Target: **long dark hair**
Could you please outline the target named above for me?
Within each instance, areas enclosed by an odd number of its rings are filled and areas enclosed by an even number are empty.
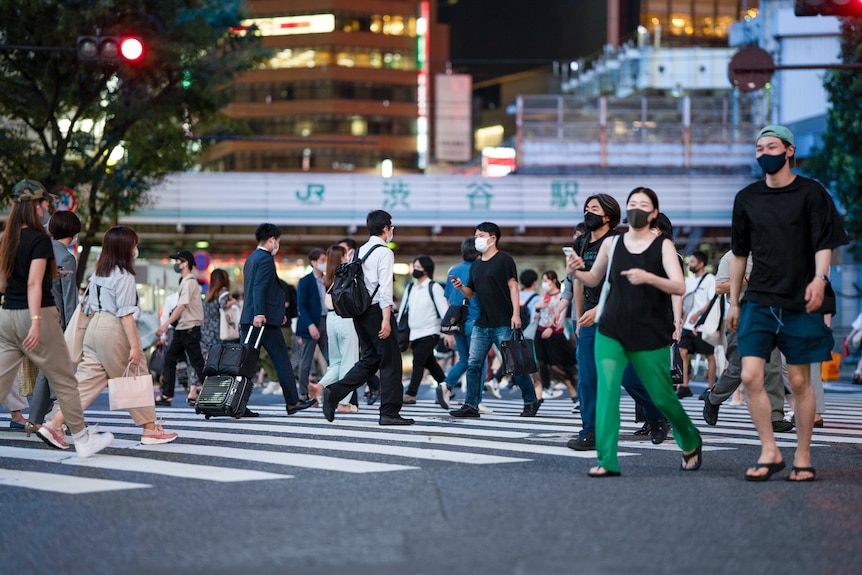
[[[230,281],[227,271],[221,268],[216,268],[211,272],[209,289],[205,301],[208,303],[218,299],[221,292],[224,288],[230,290]]]
[[[112,227],[105,233],[102,243],[102,250],[97,262],[95,275],[101,277],[108,277],[116,266],[132,275],[135,275],[132,249],[138,244],[138,237],[135,231],[127,226],[118,225]]]
[[[11,210],[5,226],[5,230],[0,241],[0,273],[6,278],[10,277],[14,270],[18,249],[20,244],[21,230],[26,227],[40,232],[46,233],[36,212],[40,200],[31,200],[22,202],[13,202]],[[56,270],[56,262],[52,270]],[[52,272],[52,278],[56,274]]]
[[[331,286],[334,280],[334,273],[342,263],[347,251],[342,245],[331,245],[326,252],[327,259],[326,270],[324,276],[324,285],[327,290]]]

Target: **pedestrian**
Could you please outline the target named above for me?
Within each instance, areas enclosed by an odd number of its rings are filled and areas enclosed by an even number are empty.
[[[711,390],[714,386],[716,374],[716,363],[714,346],[704,340],[696,328],[697,321],[706,313],[715,294],[715,288],[716,280],[714,275],[706,271],[708,259],[703,251],[698,250],[692,253],[689,259],[689,269],[692,273],[686,279],[686,293],[683,299],[683,327],[679,344],[683,365],[683,382],[677,391],[677,396],[681,399],[692,395],[689,385],[690,376],[689,357],[695,354],[700,354],[707,358],[708,365],[707,375],[708,385],[707,390]],[[701,400],[706,396],[702,395]]]
[[[326,318],[329,354],[329,364],[326,372],[319,382],[321,386],[325,387],[342,379],[359,359],[359,339],[352,319],[339,316],[334,310],[331,295],[327,293],[325,299],[328,312]],[[342,245],[334,245],[327,248],[326,259],[326,270],[324,276],[324,284],[327,290],[333,285],[335,271],[343,264],[349,261],[346,255],[347,251]],[[355,413],[359,412],[357,395],[355,391],[342,399],[337,408],[337,413]]]
[[[146,361],[142,350],[136,322],[140,312],[134,266],[137,250],[138,236],[130,227],[114,226],[105,232],[95,272],[90,278],[87,300],[90,311],[94,313],[87,327],[83,342],[83,356],[76,373],[81,405],[85,409],[107,388],[109,379],[119,378],[140,367],[146,369]],[[135,424],[143,427],[141,443],[146,445],[167,443],[175,440],[178,434],[167,432],[156,420],[155,405],[127,409]],[[61,412],[55,414],[50,423],[51,430],[60,430],[66,418],[61,406]],[[49,427],[47,422],[42,429]]]
[[[299,315],[296,310],[297,306],[297,299],[296,288],[279,277],[279,283],[285,295],[285,320],[281,327],[281,333],[290,358],[293,345],[293,333],[291,325],[291,320]],[[269,378],[269,382],[262,391],[262,394],[274,394],[280,392],[281,388],[275,367],[266,349],[264,347],[260,351],[260,363],[262,367],[262,372],[259,376],[259,385],[262,385],[262,376],[264,372]],[[295,377],[299,369],[294,369],[292,359],[291,364]],[[315,396],[320,403],[319,393]]]
[[[218,343],[231,342],[239,342],[239,307],[236,300],[230,296],[230,279],[227,271],[221,268],[216,268],[211,272],[208,292],[203,303],[204,318],[201,327],[201,347],[202,353],[205,357],[211,348]],[[228,333],[235,328],[235,337],[220,338],[222,331]]]
[[[602,277],[596,286],[586,286],[576,280],[567,261],[568,276],[557,313],[557,323],[561,325],[570,302],[574,303],[572,307],[572,319],[575,323],[576,347],[576,356],[578,368],[578,380],[577,391],[582,427],[577,437],[570,439],[567,445],[570,449],[581,451],[594,450],[596,443],[596,402],[598,379],[595,358],[595,343],[596,331],[595,316],[603,281]],[[584,262],[584,271],[590,270],[604,241],[616,235],[616,227],[620,224],[621,211],[618,202],[609,194],[597,194],[587,198],[584,204],[584,225],[587,230],[584,234],[574,233],[573,250]]]
[[[77,382],[61,328],[59,313],[51,293],[56,264],[50,239],[43,227],[50,217],[50,205],[57,200],[38,181],[26,179],[15,184],[11,193],[12,205],[5,223],[5,230],[0,240],[0,293],[4,294],[0,316],[0,397],[4,398],[9,394],[22,359],[26,356],[42,371],[51,383],[61,409],[65,411],[69,428],[75,441],[76,454],[84,459],[108,447],[114,435],[86,427]],[[68,449],[62,430],[45,425],[38,430],[37,436],[50,446],[62,449]]]
[[[57,267],[57,278],[52,281],[52,294],[59,311],[61,327],[64,331],[79,303],[79,291],[77,285],[77,261],[68,248],[74,242],[81,229],[80,219],[72,211],[57,211],[51,217],[47,226],[52,239],[52,247]],[[25,430],[28,436],[38,431],[52,406],[52,394],[49,383],[44,373],[40,372],[36,380]]]
[[[687,471],[700,469],[702,462],[702,439],[674,393],[670,373],[670,346],[675,330],[675,321],[671,294],[684,294],[685,284],[672,241],[651,231],[650,223],[659,215],[658,196],[649,188],[637,187],[627,197],[627,221],[630,229],[616,240],[603,244],[589,272],[575,271],[574,276],[587,286],[596,286],[607,273],[603,309],[599,318],[595,345],[596,367],[599,373],[596,446],[598,454],[598,465],[588,470],[591,477],[619,476],[618,441],[620,422],[620,392],[624,371],[630,362],[655,404],[673,425],[674,437],[683,454],[681,469]],[[584,259],[573,254],[572,267],[578,271],[583,265]]]
[[[309,254],[310,272],[299,280],[297,287],[297,296],[298,316],[295,337],[302,339],[302,351],[299,368],[299,386],[301,399],[308,399],[309,395],[316,397],[320,394],[319,383],[309,389],[310,370],[315,363],[315,352],[319,349],[326,362],[329,363],[326,324],[327,309],[325,303],[326,289],[324,285],[324,276],[327,265],[327,255],[321,248],[313,248]]]
[[[254,232],[258,247],[247,257],[243,270],[244,286],[244,301],[240,320],[242,341],[246,341],[249,331],[253,328],[263,329],[260,346],[266,349],[274,365],[285,401],[288,416],[317,405],[317,400],[313,398],[306,400],[299,399],[288,349],[281,330],[282,325],[286,322],[285,292],[278,280],[274,258],[279,249],[280,227],[270,223],[261,223]]]
[[[734,202],[731,234],[733,258],[730,262],[730,306],[727,318],[728,327],[736,331],[748,408],[762,444],[757,464],[746,471],[745,479],[763,482],[786,467],[776,443],[770,420],[769,402],[764,390],[764,365],[774,347],[778,347],[786,357],[789,381],[796,403],[797,448],[789,481],[814,481],[817,473],[811,462],[810,444],[816,409],[810,376],[810,364],[830,360],[834,343],[831,331],[823,321],[823,304],[829,277],[832,250],[848,243],[841,219],[830,196],[819,182],[790,172],[790,159],[795,157],[794,136],[785,126],[771,125],[762,129],[756,137],[755,156],[766,177],[738,192]],[[752,267],[743,301],[740,297],[747,257],[750,253],[752,257]]]
[[[542,272],[542,283],[543,295],[535,308],[537,327],[535,339],[535,351],[539,366],[540,384],[535,392],[546,399],[559,397],[559,395],[550,395],[551,387],[551,374],[563,381],[573,403],[577,401],[577,367],[574,349],[565,334],[564,324],[556,321],[556,316],[561,298],[561,286],[557,274],[553,269]]]
[[[362,268],[366,290],[371,297],[371,304],[365,312],[352,319],[360,341],[360,359],[338,382],[324,388],[323,414],[328,421],[334,421],[336,406],[340,400],[366,383],[379,369],[381,396],[379,425],[412,425],[414,420],[400,416],[403,392],[401,356],[396,336],[397,328],[392,310],[393,304],[393,277],[394,253],[387,245],[393,241],[395,228],[390,214],[382,210],[374,210],[367,215],[366,224],[370,235],[369,240],[357,250],[359,259],[363,259]]]
[[[434,351],[442,336],[441,329],[441,319],[447,308],[443,287],[433,280],[435,265],[433,259],[426,255],[418,255],[412,263],[412,275],[415,280],[407,286],[397,319],[399,326],[403,315],[407,313],[410,346],[413,352],[412,371],[410,382],[403,399],[403,404],[415,404],[418,391],[426,369],[434,380],[439,384],[445,380],[445,374],[434,355]]]
[[[481,376],[488,351],[493,344],[502,350],[502,342],[513,338],[514,330],[522,327],[517,269],[513,258],[506,252],[499,250],[498,243],[501,237],[501,229],[493,222],[483,222],[477,226],[474,233],[476,250],[482,255],[470,269],[470,275],[466,285],[458,278],[450,278],[453,286],[469,299],[478,297],[480,315],[473,329],[471,340],[467,372],[467,387],[466,398],[459,409],[450,411],[450,416],[458,418],[480,418],[479,406],[482,387]],[[531,378],[525,375],[511,376],[522,392],[524,405],[520,417],[534,417],[539,409],[539,404]]]
[[[194,265],[194,256],[189,250],[181,250],[170,255],[170,259],[176,260],[173,270],[181,275],[176,306],[165,321],[156,329],[156,335],[162,337],[176,321],[171,341],[165,353],[163,376],[160,395],[156,400],[156,405],[171,406],[174,394],[177,363],[185,357],[197,376],[199,382],[203,381],[204,360],[201,351],[201,327],[204,316],[200,285],[193,273]],[[198,390],[189,380],[187,402],[192,405],[196,402]]]
[[[478,298],[466,299],[460,291],[453,286],[453,280],[457,279],[466,284],[469,280],[471,268],[481,255],[475,248],[475,237],[470,237],[462,240],[460,248],[463,261],[449,270],[444,294],[450,306],[457,305],[468,305],[467,313],[462,332],[445,336],[447,346],[456,348],[457,360],[448,373],[443,383],[436,388],[436,403],[442,408],[448,411],[450,407],[450,401],[455,396],[454,389],[468,368],[470,341],[476,320],[480,317]],[[485,380],[487,366],[483,363],[483,371],[481,375],[481,381]]]

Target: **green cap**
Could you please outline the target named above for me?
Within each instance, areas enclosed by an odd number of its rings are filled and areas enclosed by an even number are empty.
[[[794,137],[792,132],[787,127],[779,125],[768,125],[759,132],[756,139],[756,142],[765,137],[775,137],[787,142],[792,145],[794,144]]]
[[[13,200],[19,203],[32,200],[40,200],[45,199],[55,203],[58,199],[55,195],[49,193],[40,182],[33,180],[26,179],[18,182],[14,187],[11,194]]]

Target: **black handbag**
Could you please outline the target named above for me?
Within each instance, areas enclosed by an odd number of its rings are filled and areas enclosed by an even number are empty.
[[[407,288],[403,302],[404,308],[397,325],[397,340],[400,352],[405,352],[409,348],[410,342],[409,313],[409,297],[414,284],[410,283]]]
[[[503,368],[505,373],[510,376],[527,375],[537,372],[538,370],[533,340],[525,339],[521,329],[515,329],[513,333],[513,339],[501,342],[501,350],[503,361]]]
[[[458,334],[464,332],[464,327],[468,314],[468,305],[451,305],[446,312],[441,320],[441,331],[445,334]]]
[[[682,385],[684,380],[683,375],[683,364],[681,355],[678,344],[677,342],[673,342],[670,348],[670,357],[671,361],[670,370],[671,379],[674,386]]]
[[[837,312],[837,302],[835,293],[830,281],[825,284],[823,301],[820,307],[815,313],[826,315],[826,314],[835,315]]]
[[[221,375],[238,376],[249,378],[254,377],[259,368],[260,341],[265,327],[261,326],[255,343],[251,346],[249,343],[254,327],[249,330],[243,343],[225,343],[212,346],[207,354],[203,376]]]

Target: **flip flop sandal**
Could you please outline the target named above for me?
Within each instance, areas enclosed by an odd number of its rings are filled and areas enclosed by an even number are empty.
[[[588,476],[594,478],[618,477],[622,474],[619,472],[607,470],[607,469],[600,466],[598,468],[599,471],[593,472],[592,470],[588,471]]]
[[[791,482],[812,482],[816,480],[816,472],[815,468],[811,467],[801,467],[791,466],[791,475],[796,474],[798,478],[798,473],[810,473],[812,476],[802,479],[793,479],[790,475],[784,480]]]
[[[765,468],[768,470],[766,474],[761,476],[753,476],[746,474],[744,479],[748,481],[760,482],[767,481],[773,475],[781,471],[786,467],[785,463],[782,461],[775,463],[756,463],[753,469]]]
[[[680,466],[680,470],[685,471],[695,471],[701,468],[702,460],[702,451],[703,443],[701,438],[700,443],[696,449],[690,455],[683,454],[683,461]],[[686,467],[686,465],[693,457],[697,457],[697,462],[693,467],[689,468]]]

